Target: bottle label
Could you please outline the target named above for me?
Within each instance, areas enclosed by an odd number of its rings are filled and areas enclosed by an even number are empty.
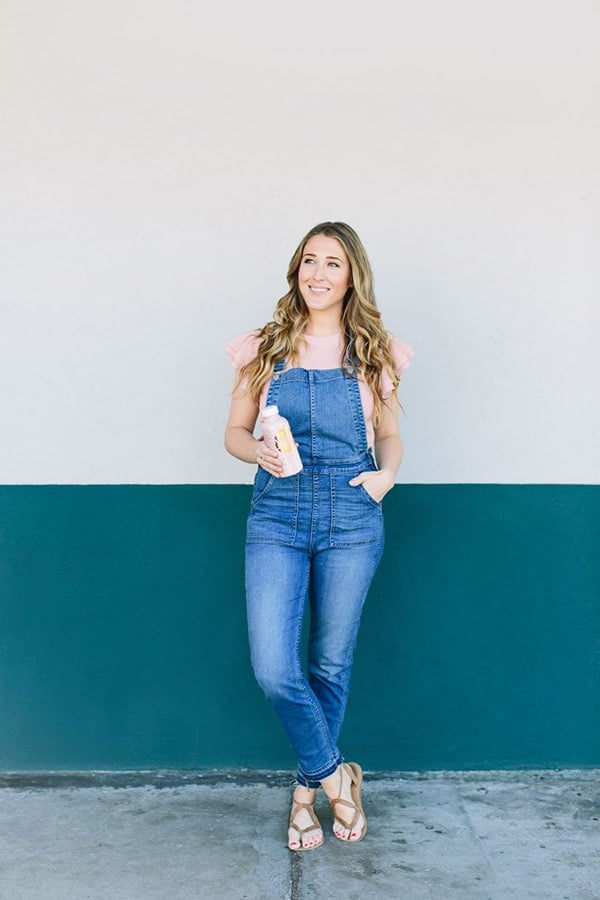
[[[277,431],[274,435],[275,446],[280,453],[289,453],[295,451],[295,445],[293,441],[290,429],[288,427],[284,426]]]

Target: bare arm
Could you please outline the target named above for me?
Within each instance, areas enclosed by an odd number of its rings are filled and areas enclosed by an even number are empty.
[[[388,404],[383,404],[380,422],[375,429],[375,440],[374,451],[379,470],[364,472],[354,478],[349,482],[351,486],[363,485],[367,491],[375,500],[380,501],[394,486],[396,474],[403,457],[403,447],[398,424],[398,404],[394,395]]]
[[[253,433],[258,418],[259,410],[258,404],[253,400],[251,396],[238,388],[233,393],[228,421],[225,432],[225,446],[228,452],[242,461],[253,464],[257,463],[271,474],[279,476],[283,470],[276,453],[267,448],[261,438],[255,438]]]

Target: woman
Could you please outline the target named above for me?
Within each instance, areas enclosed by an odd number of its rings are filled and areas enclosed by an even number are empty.
[[[384,533],[381,501],[393,486],[402,455],[396,387],[413,354],[412,348],[385,332],[373,293],[371,268],[364,247],[354,230],[342,222],[325,222],[311,229],[294,252],[287,274],[289,290],[278,302],[272,321],[259,330],[233,340],[226,349],[237,372],[225,440],[227,450],[241,460],[258,465],[247,528],[246,559],[247,612],[252,664],[258,682],[279,716],[299,764],[289,823],[288,845],[291,850],[316,849],[324,839],[314,808],[316,789],[321,784],[334,812],[333,832],[338,839],[355,843],[365,837],[367,825],[361,802],[362,771],[358,763],[345,763],[337,744],[346,706],[353,654],[363,603],[382,553]],[[279,456],[253,434],[261,408],[274,403],[289,421],[304,467],[299,474],[283,478]],[[306,599],[311,606],[307,674],[303,671],[299,652]]]

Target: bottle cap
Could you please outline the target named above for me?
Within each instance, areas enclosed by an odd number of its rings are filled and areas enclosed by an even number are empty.
[[[267,406],[263,409],[263,417],[267,417],[277,415],[279,414],[278,406],[274,404]]]

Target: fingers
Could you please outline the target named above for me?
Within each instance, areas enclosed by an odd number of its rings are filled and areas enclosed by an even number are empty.
[[[262,443],[257,449],[257,464],[270,474],[276,477],[280,477],[282,473],[283,469],[277,453],[267,447]]]
[[[386,492],[387,494],[387,489],[383,482],[381,471],[369,471],[358,474],[348,482],[351,487],[357,487],[362,484],[364,490],[377,502],[381,502]]]

